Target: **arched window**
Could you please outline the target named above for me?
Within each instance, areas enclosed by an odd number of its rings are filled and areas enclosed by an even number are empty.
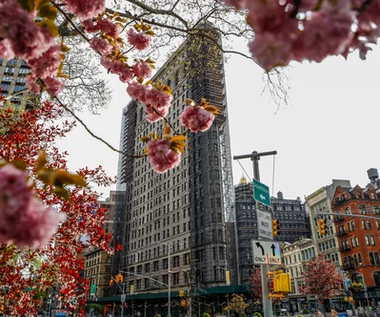
[[[375,252],[374,255],[375,262],[376,264],[380,264],[379,256],[377,252]]]
[[[363,205],[360,205],[359,208],[360,214],[367,214],[366,209],[367,208]]]
[[[370,264],[373,265],[375,264],[374,257],[373,253],[371,252],[369,252]]]
[[[354,273],[352,277],[352,281],[358,283],[360,283],[364,285],[363,278],[362,274],[360,273]]]
[[[351,210],[350,207],[346,207],[345,210],[346,215],[347,214],[351,214]]]
[[[377,271],[373,273],[374,277],[375,284],[376,288],[378,286],[380,286],[380,272],[378,271]]]
[[[380,210],[379,206],[373,206],[374,214],[380,214]]]

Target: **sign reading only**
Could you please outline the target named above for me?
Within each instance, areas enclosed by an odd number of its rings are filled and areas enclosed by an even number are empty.
[[[269,187],[266,185],[260,182],[255,179],[253,179],[253,183],[254,199],[258,202],[270,207],[270,200]]]

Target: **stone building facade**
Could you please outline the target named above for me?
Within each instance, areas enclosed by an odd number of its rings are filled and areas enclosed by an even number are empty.
[[[179,166],[162,174],[153,171],[148,157],[133,159],[121,156],[119,162],[118,189],[124,190],[125,198],[121,216],[120,226],[115,229],[116,235],[121,235],[122,251],[118,260],[113,265],[115,271],[121,271],[128,285],[134,285],[134,293],[139,294],[155,292],[166,292],[169,284],[174,292],[183,289],[204,289],[226,285],[226,276],[228,254],[226,236],[227,232],[226,219],[229,219],[233,202],[232,191],[231,158],[229,147],[229,135],[223,64],[223,57],[206,37],[194,39],[188,38],[156,74],[153,79],[171,87],[173,96],[172,106],[167,117],[173,129],[180,133],[184,133],[185,129],[180,123],[180,116],[186,104],[185,99],[192,99],[198,103],[204,98],[219,109],[220,113],[209,130],[204,133],[187,133],[189,149],[183,155]],[[163,120],[153,123],[146,122],[144,105],[132,100],[124,109],[121,142],[122,151],[138,155],[142,154],[145,144],[138,140],[142,137],[155,131],[161,136],[164,128]],[[219,37],[209,25],[205,24],[204,29],[219,42]]]

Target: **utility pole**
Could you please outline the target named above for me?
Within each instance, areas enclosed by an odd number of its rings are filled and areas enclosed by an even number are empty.
[[[271,301],[268,296],[269,294],[267,279],[267,274],[269,270],[269,264],[260,265],[261,272],[262,288],[263,311],[265,317],[273,317],[273,310]],[[277,151],[264,152],[258,153],[257,151],[253,151],[252,154],[248,154],[244,155],[236,156],[233,157],[234,160],[249,158],[253,161],[253,168],[254,178],[259,181],[260,181],[259,165],[258,162],[261,156],[277,155]],[[258,204],[256,202],[256,207]],[[257,212],[257,207],[256,210]]]
[[[122,302],[121,309],[121,317],[125,316],[124,315],[124,305],[126,297],[125,292],[125,282],[123,282],[122,285],[122,289],[121,304]]]

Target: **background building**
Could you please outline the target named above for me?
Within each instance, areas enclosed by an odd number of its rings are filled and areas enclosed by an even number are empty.
[[[331,205],[335,189],[339,186],[346,188],[350,188],[351,186],[349,180],[332,180],[332,184],[323,187],[306,197],[306,204],[310,219],[310,224],[313,238],[316,243],[317,249],[317,253],[323,253],[326,257],[331,259],[341,270],[342,266],[342,259],[341,259],[339,247],[334,224]],[[318,232],[318,219],[322,219],[326,220],[326,234],[321,237]],[[324,213],[321,215],[318,213]]]
[[[309,238],[304,238],[292,243],[285,242],[281,243],[282,257],[282,264],[284,268],[284,271],[290,274],[293,293],[283,300],[282,306],[292,313],[298,312],[301,313],[303,308],[311,310],[315,307],[315,302],[316,300],[314,295],[304,295],[300,293],[300,289],[304,284],[304,279],[302,276],[305,264],[312,259],[316,258],[317,253],[316,252],[315,242]]]
[[[299,240],[303,238],[310,238],[311,236],[308,214],[307,216],[304,205],[298,196],[297,199],[284,199],[282,191],[277,193],[277,197],[271,197],[271,201],[272,209],[274,213],[274,218],[280,220],[280,235],[274,238],[276,239],[274,240],[287,242],[291,243]]]
[[[111,273],[111,255],[107,252],[101,250],[95,247],[90,247],[86,249],[84,256],[85,258],[85,277],[89,279],[89,284],[93,286],[93,291],[88,294],[88,298],[94,300],[98,298],[111,295],[113,289],[110,287]],[[116,191],[110,191],[110,197],[103,201],[98,201],[99,208],[103,208],[107,209],[104,227],[105,233],[113,236],[113,227],[114,212],[118,199],[119,193]]]
[[[169,283],[173,294],[173,309],[184,309],[176,303],[176,297],[181,289],[186,289],[188,294],[201,291],[205,294],[218,297],[218,288],[227,285],[226,272],[230,269],[228,261],[231,257],[227,248],[227,220],[233,222],[234,216],[233,186],[223,63],[223,57],[210,38],[204,37],[193,37],[184,42],[174,54],[154,76],[153,81],[159,80],[165,85],[170,85],[173,96],[172,106],[168,117],[172,128],[181,133],[185,133],[185,128],[181,126],[179,118],[186,104],[185,99],[192,99],[198,103],[204,98],[221,111],[211,128],[205,133],[187,133],[189,149],[184,153],[179,166],[163,174],[158,174],[152,170],[148,156],[133,160],[125,156],[120,156],[118,189],[123,190],[125,195],[124,205],[120,210],[122,214],[115,212],[115,217],[119,217],[120,221],[115,221],[115,235],[120,236],[123,248],[119,259],[113,262],[113,272],[122,272],[126,285],[127,301],[151,298],[158,299],[167,297]],[[132,100],[123,111],[121,146],[123,151],[137,155],[142,154],[145,144],[137,140],[154,131],[159,134],[163,134],[164,124],[163,120],[152,124],[145,120],[145,106]],[[221,44],[218,35],[210,25],[203,23],[204,32]],[[192,301],[193,309],[200,309],[201,303],[199,299]],[[219,304],[224,298],[217,300],[215,310],[221,311]],[[135,289],[131,298],[131,284]]]
[[[0,85],[2,90],[1,95],[7,97],[12,94],[15,94],[11,99],[12,104],[18,106],[22,109],[27,109],[31,106],[27,99],[31,96],[26,90],[26,76],[30,73],[30,69],[25,62],[17,59],[7,60],[0,58]]]
[[[253,266],[252,239],[257,240],[258,234],[256,203],[254,199],[252,182],[247,182],[246,178],[242,177],[239,185],[235,186],[236,216],[237,237],[238,245],[237,246],[240,272],[240,283],[248,286]],[[291,243],[311,236],[310,231],[308,218],[304,207],[299,198],[295,199],[284,199],[283,194],[279,192],[277,198],[271,197],[271,206],[274,213],[272,218],[280,221],[279,235],[273,240]]]
[[[357,185],[354,188],[338,186],[335,191],[332,201],[332,210],[334,214],[334,220],[341,257],[343,260],[343,268],[350,281],[363,284],[361,289],[353,289],[353,294],[356,301],[360,305],[365,306],[369,303],[377,304],[380,300],[380,253],[379,248],[380,242],[379,238],[380,228],[380,189],[378,186],[378,174],[376,169],[371,169],[367,172],[372,182],[364,188]]]

